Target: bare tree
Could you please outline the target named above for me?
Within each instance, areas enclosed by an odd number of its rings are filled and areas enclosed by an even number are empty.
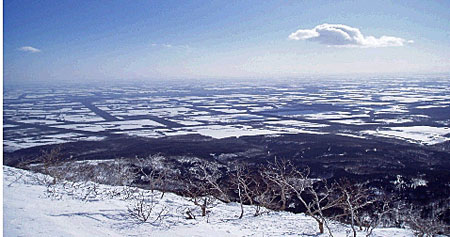
[[[274,204],[277,197],[273,192],[270,181],[264,178],[264,177],[260,175],[254,178],[254,186],[249,186],[251,187],[250,192],[253,197],[253,206],[255,211],[254,216],[258,216],[265,213],[269,210],[271,209],[275,209]],[[266,211],[262,212],[263,208],[264,207]]]
[[[306,210],[306,214],[313,218],[318,224],[319,232],[324,234],[324,226],[328,229],[329,235],[332,236],[332,232],[328,224],[326,216],[324,212],[330,209],[337,207],[341,199],[336,192],[336,188],[334,184],[330,185],[328,184],[326,179],[315,179],[309,178],[310,169],[308,168],[301,170],[289,163],[284,163],[282,168],[288,175],[282,180],[285,184],[298,200],[302,203]]]
[[[235,170],[231,177],[231,181],[232,185],[236,191],[238,196],[238,200],[240,204],[241,212],[239,218],[240,220],[244,214],[244,203],[248,203],[253,206],[255,204],[253,200],[255,197],[255,191],[251,189],[254,187],[259,188],[259,185],[257,185],[255,180],[247,167],[243,164],[235,163]],[[257,205],[257,209],[255,211],[255,215],[259,215],[260,207],[261,206]]]
[[[365,227],[366,235],[367,237],[372,235],[373,230],[378,227],[383,220],[388,219],[388,217],[393,211],[394,210],[393,201],[392,197],[390,197],[384,194],[380,197],[376,199],[374,204],[373,204],[371,209],[372,215],[366,212],[365,215],[366,215],[365,222]]]
[[[281,210],[285,209],[288,198],[292,195],[302,203],[305,208],[306,214],[312,217],[318,223],[319,231],[320,233],[324,233],[324,225],[328,230],[329,233],[332,237],[332,233],[328,225],[327,219],[324,213],[327,210],[335,208],[339,205],[341,198],[337,193],[336,185],[329,185],[325,179],[313,179],[309,178],[310,169],[308,168],[302,171],[300,170],[289,161],[275,159],[274,163],[269,163],[268,167],[262,174],[262,176],[271,182],[267,185],[274,188],[281,201]]]
[[[158,170],[154,167],[148,162],[144,159],[136,157],[136,165],[138,169],[136,174],[135,175],[140,177],[141,180],[148,183],[145,188],[147,188],[153,192],[153,191],[157,190],[161,191],[161,198],[163,198],[166,191],[167,191],[167,186],[166,188],[167,182],[166,183],[167,174],[167,170]],[[151,158],[150,156],[149,159]]]
[[[221,178],[222,174],[218,169],[215,169],[211,167],[209,167],[208,163],[202,161],[199,165],[199,170],[193,172],[196,178],[201,182],[205,184],[205,187],[211,191],[214,196],[215,192],[215,196],[220,200],[226,202],[231,202],[229,195],[228,195],[226,187],[225,187],[219,183],[219,179]]]
[[[360,183],[352,184],[349,180],[344,179],[339,182],[337,186],[339,191],[342,195],[342,200],[339,206],[341,207],[344,213],[343,216],[348,217],[350,222],[351,227],[353,232],[353,236],[356,237],[357,233],[356,227],[360,227],[358,228],[363,231],[363,227],[366,226],[364,222],[362,213],[363,209],[375,203],[375,196],[371,194],[369,189],[364,184]]]
[[[63,173],[64,175],[64,171],[60,169],[55,169],[55,165],[56,167],[61,161],[61,153],[60,155],[61,148],[60,146],[56,146],[49,151],[42,151],[42,156],[41,154],[40,160],[42,163],[43,172],[48,175],[51,176],[52,181],[48,183],[48,180],[43,181],[46,182],[48,186],[53,184],[53,185],[57,183],[62,177]]]
[[[214,204],[215,198],[211,193],[211,189],[207,184],[207,183],[202,182],[198,183],[194,182],[190,179],[189,182],[188,187],[186,193],[190,201],[201,209],[201,215],[206,217],[207,213],[207,209],[211,207]]]
[[[222,176],[222,174],[218,168],[211,165],[204,161],[202,161],[195,166],[190,168],[188,176],[188,186],[186,190],[186,194],[191,202],[192,202],[201,209],[202,216],[206,216],[208,213],[207,209],[212,208],[215,203],[216,199],[226,202],[230,202],[230,198],[228,194],[228,190],[219,181]]]
[[[280,198],[281,203],[279,207],[280,210],[285,210],[287,202],[287,196],[289,195],[290,189],[289,183],[293,176],[295,176],[295,168],[290,161],[282,160],[278,160],[275,156],[274,162],[269,162],[266,168],[262,169],[261,174],[263,180],[268,181],[267,184],[268,187],[271,187],[273,193]]]
[[[320,233],[324,233],[324,225],[328,231],[330,236],[333,236],[328,224],[327,218],[324,212],[330,209],[337,207],[341,201],[342,198],[336,192],[336,186],[333,184],[329,185],[325,179],[313,180],[308,178],[309,171],[303,172],[298,171],[299,178],[295,184],[291,185],[291,188],[295,194],[298,200],[303,204],[306,209],[306,214],[310,216],[318,223],[319,231]]]

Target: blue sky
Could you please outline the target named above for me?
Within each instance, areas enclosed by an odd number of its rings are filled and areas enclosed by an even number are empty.
[[[450,72],[450,1],[299,1],[129,1],[42,1],[4,0],[4,82],[118,80],[149,79],[162,80],[168,78],[229,78],[292,77],[315,74],[390,73],[421,73]],[[360,40],[341,41],[335,33],[349,30],[361,33]],[[382,36],[392,37],[386,41]],[[296,37],[289,37],[297,31]]]

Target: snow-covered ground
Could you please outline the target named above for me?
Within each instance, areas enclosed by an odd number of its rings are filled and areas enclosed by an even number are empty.
[[[44,183],[48,182],[48,176],[5,166],[3,170],[4,174],[4,228],[3,232],[4,236],[218,236],[327,236],[328,234],[318,235],[317,226],[314,220],[302,214],[272,211],[257,217],[253,217],[253,210],[252,206],[246,206],[243,219],[237,219],[241,209],[238,204],[217,202],[215,207],[211,209],[208,217],[200,217],[200,210],[185,198],[169,193],[165,194],[164,198],[160,199],[160,193],[155,193],[157,202],[153,213],[158,213],[164,208],[162,217],[159,221],[142,223],[131,217],[128,209],[134,205],[136,200],[132,198],[126,198],[128,192],[123,192],[124,187],[103,185],[92,183],[77,183],[65,182],[47,187]],[[379,228],[374,230],[373,236],[413,236],[412,232],[406,229],[384,228]],[[334,236],[349,236],[350,227],[337,223],[332,223],[331,228]],[[141,193],[148,198],[152,192],[136,189],[134,194],[137,198]],[[185,213],[188,208],[192,210],[197,218],[188,220]],[[359,234],[365,237],[365,232]],[[154,219],[156,214],[149,218]]]
[[[417,126],[410,126],[408,127],[394,127],[382,129],[377,129],[376,131],[368,130],[361,131],[361,133],[376,136],[392,138],[401,139],[405,140],[409,142],[421,144],[430,145],[441,143],[450,140],[450,138],[445,136],[450,133],[450,128],[446,127]]]

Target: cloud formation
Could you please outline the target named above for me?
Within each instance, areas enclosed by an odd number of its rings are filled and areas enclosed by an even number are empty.
[[[322,24],[310,29],[300,29],[290,34],[288,39],[295,40],[306,40],[315,41],[329,46],[346,47],[377,48],[375,47],[388,47],[403,46],[407,43],[413,43],[413,40],[406,40],[402,38],[390,36],[382,36],[378,38],[371,36],[364,36],[359,29],[345,25],[339,24]]]
[[[163,44],[152,43],[151,46],[154,47],[170,48],[181,49],[188,49],[188,50],[192,48],[188,45],[177,45],[167,44],[163,43]]]
[[[41,52],[41,50],[30,46],[25,46],[21,47],[17,50],[25,52],[36,53]]]

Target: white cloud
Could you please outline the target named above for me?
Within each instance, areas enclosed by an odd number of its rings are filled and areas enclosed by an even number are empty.
[[[322,24],[310,29],[300,29],[289,35],[289,39],[294,40],[309,40],[318,42],[329,46],[346,47],[357,47],[366,48],[385,47],[404,46],[405,43],[413,43],[413,40],[406,40],[402,38],[390,36],[382,36],[378,38],[371,36],[364,36],[359,29],[345,25],[339,24]]]
[[[181,50],[190,52],[194,49],[187,45],[176,45],[164,43],[160,44],[156,43],[152,43],[151,46],[155,48],[162,48],[174,50]]]
[[[30,46],[25,46],[21,47],[17,50],[25,52],[36,53],[41,52],[41,50]]]
[[[163,44],[152,43],[151,46],[154,47],[170,48],[181,49],[190,49],[192,48],[188,45],[177,45],[162,43]]]

